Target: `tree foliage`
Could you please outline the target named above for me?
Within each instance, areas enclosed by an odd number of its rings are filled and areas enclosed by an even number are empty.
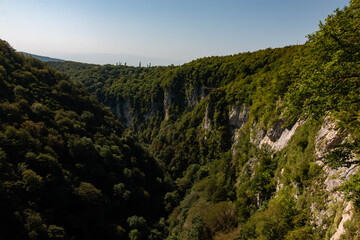
[[[160,166],[134,139],[127,137],[125,129],[106,108],[87,92],[81,84],[72,80],[40,61],[17,53],[9,44],[0,40],[0,168],[2,173],[0,177],[0,210],[1,218],[10,220],[0,226],[0,238],[9,239],[99,239],[103,238],[114,239],[128,234],[132,228],[127,224],[127,218],[136,214],[141,215],[145,226],[155,224],[165,212],[163,198],[169,186],[164,180],[164,172]],[[130,177],[123,173],[127,169],[134,173]],[[115,187],[119,183],[123,184],[123,188]]]

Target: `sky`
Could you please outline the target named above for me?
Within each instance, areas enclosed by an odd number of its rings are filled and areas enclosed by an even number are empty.
[[[238,53],[305,43],[307,39],[306,35],[315,32],[318,28],[319,21],[322,21],[337,8],[343,8],[350,0],[0,0],[0,39],[6,40],[17,50],[45,56],[83,62],[103,64],[127,63],[129,65],[138,65],[140,60],[144,66],[151,62],[154,65],[182,64],[201,57],[229,55]]]

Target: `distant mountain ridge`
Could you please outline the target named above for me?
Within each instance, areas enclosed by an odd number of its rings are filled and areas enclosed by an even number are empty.
[[[72,54],[65,56],[61,56],[67,60],[57,58],[53,58],[20,51],[18,52],[26,56],[31,56],[35,58],[44,62],[63,62],[67,61],[84,63],[105,65],[108,64],[120,65],[137,66],[141,66],[141,64],[144,66],[161,66],[176,65],[180,65],[185,63],[185,61],[179,60],[164,59],[160,58],[141,56],[122,54],[105,54],[107,53],[101,54]]]
[[[62,59],[52,58],[50,57],[37,55],[25,52],[20,52],[22,51],[18,52],[26,56],[31,56],[44,62],[63,62],[66,61]]]

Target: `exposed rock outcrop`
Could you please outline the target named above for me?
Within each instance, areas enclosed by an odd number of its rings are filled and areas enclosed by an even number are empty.
[[[117,102],[115,105],[115,106],[110,107],[110,110],[115,114],[116,118],[122,122],[126,127],[129,127],[132,123],[132,122],[134,115],[132,111],[131,105],[130,102],[126,101],[127,102]]]
[[[171,105],[172,101],[172,100],[174,96],[172,93],[172,92],[171,88],[167,88],[165,93],[164,100],[164,110],[165,114],[164,119],[167,121],[169,118],[169,106]]]
[[[229,113],[229,118],[228,123],[231,133],[233,136],[233,138],[232,153],[234,157],[236,154],[236,147],[238,143],[238,140],[241,134],[240,131],[245,124],[249,119],[249,114],[250,110],[249,106],[245,105],[244,106],[238,105],[233,105],[230,112]]]
[[[332,168],[323,162],[326,152],[332,148],[336,144],[343,143],[345,140],[340,135],[336,126],[337,122],[328,117],[324,118],[324,122],[315,138],[315,154],[317,159],[316,163],[323,168],[324,174],[323,188],[327,195],[327,199],[325,205],[320,209],[313,204],[312,208],[314,223],[318,226],[322,226],[323,229],[327,229],[331,226],[330,231],[331,240],[339,240],[345,232],[344,223],[352,218],[353,212],[353,204],[345,199],[344,194],[338,189],[344,182],[349,180],[351,175],[359,173],[359,167],[354,164],[348,167]],[[340,222],[335,222],[329,224],[333,226],[324,225],[324,220],[332,216],[336,217],[333,219],[341,219]]]
[[[336,144],[341,143],[342,140],[336,127],[337,122],[335,121],[331,121],[331,120],[329,116],[325,118],[324,119],[324,123],[321,127],[317,135],[315,140],[316,144],[315,148],[316,154],[317,159],[321,159],[324,156],[325,152]]]
[[[250,108],[248,106],[244,105],[245,106],[237,105],[233,105],[230,112],[229,113],[229,118],[228,122],[230,129],[232,132],[233,135],[236,129],[239,129],[248,121],[249,117],[249,112]]]
[[[332,236],[330,239],[331,240],[339,240],[341,239],[341,235],[345,233],[346,231],[344,224],[348,221],[352,219],[353,213],[353,209],[354,207],[352,202],[346,202],[346,206],[343,211],[342,214],[341,220],[337,227],[336,231]]]
[[[278,120],[272,128],[270,128],[265,134],[265,130],[261,129],[256,130],[256,125],[255,121],[254,123],[251,130],[251,142],[259,146],[260,148],[266,145],[270,146],[271,149],[275,151],[279,151],[286,147],[289,141],[294,134],[298,127],[300,127],[303,123],[304,125],[304,121],[299,121],[294,124],[294,125],[289,127],[283,128],[284,121],[282,120]]]
[[[211,108],[210,104],[208,104],[205,111],[205,115],[203,124],[203,128],[207,130],[210,130],[211,129],[210,116],[211,112]]]
[[[274,126],[274,127],[270,129],[269,133],[261,140],[259,144],[261,148],[264,144],[265,144],[269,145],[273,150],[278,151],[282,150],[285,146],[286,147],[289,141],[294,134],[297,128],[303,124],[305,122],[301,121],[297,121],[291,128],[287,128],[283,129],[281,126],[283,125],[278,123]],[[283,121],[279,121],[280,123]]]
[[[206,94],[203,88],[198,86],[192,87],[190,84],[185,90],[186,96],[186,100],[187,106],[191,108],[195,107],[198,103],[206,97]]]

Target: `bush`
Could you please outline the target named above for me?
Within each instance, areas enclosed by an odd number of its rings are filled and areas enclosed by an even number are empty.
[[[65,230],[61,227],[54,225],[50,225],[48,228],[48,235],[49,239],[54,240],[62,240],[66,239],[66,235]]]
[[[85,182],[81,182],[79,187],[75,189],[75,193],[78,195],[81,200],[87,203],[95,205],[99,205],[102,203],[103,199],[103,197],[101,191],[95,187],[90,183]]]
[[[46,120],[53,119],[54,115],[54,114],[47,106],[37,102],[32,104],[31,109],[34,114],[36,119],[40,121],[41,120]]]
[[[136,229],[132,229],[129,233],[129,239],[132,240],[140,240],[141,238],[141,233]]]
[[[47,227],[42,218],[40,214],[29,209],[26,209],[25,211],[26,221],[24,225],[24,226],[28,233],[29,238],[35,240],[44,238],[47,234]]]
[[[137,229],[144,228],[146,225],[146,221],[143,217],[139,217],[135,215],[130,217],[127,220],[127,222],[131,228],[139,228]]]
[[[213,206],[209,207],[205,215],[205,221],[207,229],[208,229],[214,236],[216,232],[225,232],[234,228],[237,226],[237,222],[235,213],[235,209],[232,203],[230,202],[222,202],[218,203]]]
[[[26,170],[22,172],[22,182],[24,187],[26,191],[33,193],[34,192],[40,191],[43,185],[43,180],[41,176],[37,175],[34,171],[30,170]]]

